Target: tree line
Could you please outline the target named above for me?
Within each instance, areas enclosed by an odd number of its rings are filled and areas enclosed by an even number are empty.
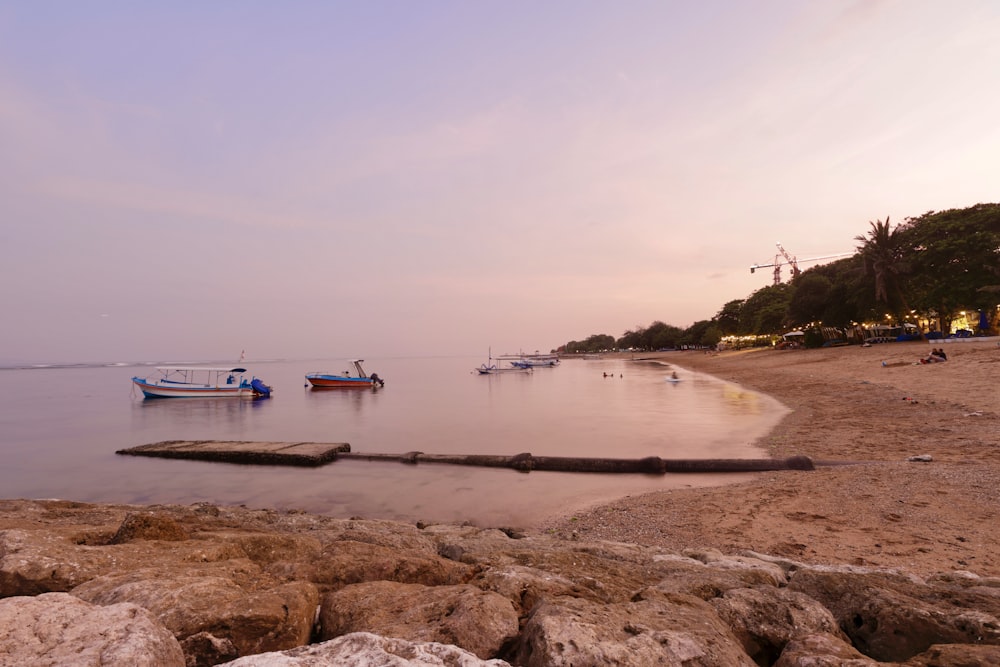
[[[868,322],[900,326],[907,322],[917,325],[922,335],[937,332],[950,333],[954,318],[961,313],[985,312],[986,326],[975,333],[995,332],[1000,298],[1000,204],[978,204],[968,208],[926,213],[893,226],[888,218],[869,222],[869,229],[855,237],[856,252],[848,257],[801,271],[794,271],[790,282],[766,286],[744,298],[727,301],[711,319],[699,321],[684,329],[660,321],[630,330],[619,337],[596,333],[581,341],[570,341],[558,349],[564,353],[583,353],[617,349],[657,350],[694,346],[714,346],[725,336],[761,337],[768,339],[792,329],[817,331],[831,329],[848,332]]]

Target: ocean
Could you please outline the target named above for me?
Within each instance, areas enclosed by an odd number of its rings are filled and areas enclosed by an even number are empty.
[[[350,368],[346,360],[250,361],[239,363],[274,389],[270,399],[144,399],[131,382],[132,375],[155,377],[153,363],[0,368],[0,453],[0,496],[7,498],[56,498],[76,501],[149,504],[201,502],[286,510],[297,509],[336,516],[518,527],[530,527],[546,516],[568,513],[594,503],[668,488],[715,485],[748,478],[750,474],[614,474],[531,472],[435,464],[339,461],[317,468],[246,465],[122,456],[116,450],[167,440],[228,440],[350,443],[352,451],[365,453],[504,454],[630,458],[756,458],[766,455],[752,444],[771,430],[787,411],[776,400],[722,380],[685,370],[681,351],[659,363],[616,358],[563,360],[560,365],[523,374],[479,375],[472,371],[486,359],[463,357],[367,359],[364,368],[386,380],[382,389],[315,390],[306,385],[304,374],[314,371],[338,372]],[[674,369],[682,381],[665,381]]]

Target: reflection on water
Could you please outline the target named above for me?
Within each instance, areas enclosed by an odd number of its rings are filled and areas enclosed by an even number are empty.
[[[373,365],[387,382],[382,389],[316,390],[304,385],[304,374],[315,362],[274,362],[250,367],[275,389],[272,399],[140,399],[130,392],[131,369],[119,367],[0,371],[0,391],[10,398],[0,405],[0,428],[5,464],[0,470],[0,483],[7,497],[60,497],[84,501],[243,504],[254,507],[297,508],[334,515],[524,525],[545,516],[585,504],[658,489],[733,482],[734,476],[565,474],[387,462],[339,461],[315,470],[117,456],[116,450],[164,440],[222,440],[350,443],[353,451],[378,453],[505,454],[600,457],[733,458],[761,456],[751,443],[768,432],[785,412],[775,401],[730,383],[678,369],[683,382],[666,383],[667,366],[616,360],[565,360],[559,367],[537,369],[532,373],[482,376],[469,372],[478,365],[474,359],[384,359]]]
[[[722,383],[722,396],[729,411],[735,414],[760,414],[762,407],[760,399],[761,395],[755,392],[747,390],[737,385],[726,383]]]
[[[273,409],[268,399],[222,398],[193,398],[189,399],[151,399],[139,400],[131,402],[132,430],[137,433],[162,434],[164,440],[195,439],[241,439],[224,435],[233,433],[244,434],[253,432],[258,419],[265,418],[260,413]],[[206,435],[206,424],[210,427]]]
[[[323,388],[309,387],[305,394],[306,402],[313,402],[314,409],[330,409],[332,405],[336,410],[345,407],[359,413],[377,400],[374,396],[378,394],[380,390],[368,388]]]

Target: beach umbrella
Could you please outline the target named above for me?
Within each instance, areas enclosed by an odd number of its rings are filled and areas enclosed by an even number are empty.
[[[979,328],[981,332],[986,331],[989,327],[989,322],[988,317],[984,309],[979,311],[980,316],[979,319]]]

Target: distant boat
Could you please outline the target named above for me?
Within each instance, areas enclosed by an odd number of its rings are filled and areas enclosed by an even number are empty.
[[[315,388],[323,389],[334,388],[376,388],[384,386],[384,381],[375,372],[369,376],[362,367],[363,359],[351,360],[357,374],[351,375],[350,371],[344,371],[340,374],[327,372],[313,372],[306,374],[305,379]]]
[[[194,366],[159,366],[154,368],[161,373],[161,377],[152,379],[136,377],[132,377],[133,384],[140,388],[145,398],[244,398],[269,397],[273,389],[256,377],[246,378],[247,370],[243,368]]]
[[[516,372],[530,372],[534,369],[530,366],[517,366],[512,364],[508,366],[501,366],[495,363],[489,351],[488,362],[474,369],[478,374],[487,375]]]
[[[556,367],[559,363],[559,358],[555,355],[523,355],[510,362],[512,366],[524,368],[549,367]]]

